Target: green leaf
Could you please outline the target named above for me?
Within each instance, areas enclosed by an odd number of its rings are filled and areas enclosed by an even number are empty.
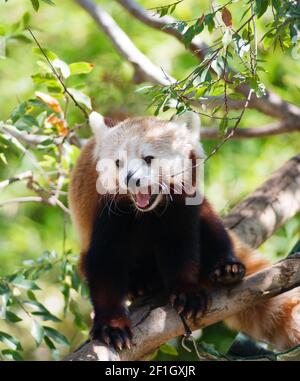
[[[195,35],[195,32],[193,24],[192,27],[191,25],[183,35],[182,40],[183,42],[186,47],[190,44]]]
[[[30,129],[35,126],[38,127],[39,127],[38,121],[31,115],[25,114],[15,123],[15,127],[20,130],[26,130]]]
[[[281,1],[279,0],[272,0],[272,4],[275,9],[276,10],[278,11],[280,9],[281,5]]]
[[[25,301],[24,300],[24,304],[28,304],[38,309],[37,310],[37,311],[32,312],[32,315],[38,316],[42,318],[45,322],[46,321],[60,322],[61,320],[54,315],[42,304],[35,299],[36,300]]]
[[[67,79],[70,75],[71,74],[70,70],[69,65],[60,59],[58,58],[57,58],[52,61],[52,64],[58,73],[60,77],[61,76],[65,79]]]
[[[45,326],[44,325],[44,330],[47,336],[48,336],[52,339],[57,343],[65,346],[69,346],[69,342],[67,338],[61,333],[59,332],[55,329],[51,327]]]
[[[34,314],[32,315],[38,316],[42,318],[42,320],[46,321],[61,322],[61,320],[54,315],[52,314],[48,311],[42,311],[44,312],[36,311],[35,311],[31,313]]]
[[[0,282],[0,295],[2,295],[8,293],[10,291],[8,286],[4,284],[1,284]]]
[[[51,0],[41,0],[44,2],[50,5],[55,6],[56,4]]]
[[[39,0],[31,0],[32,5],[35,11],[38,11],[40,4],[39,5]]]
[[[84,74],[90,73],[93,70],[94,66],[93,64],[86,62],[76,62],[78,63],[73,63],[69,65],[69,70],[70,68],[71,75]]]
[[[72,273],[71,279],[72,283],[72,287],[77,291],[79,287],[80,286],[81,280],[79,276],[77,271],[75,269]]]
[[[24,361],[24,360],[20,353],[17,351],[9,349],[6,349],[1,351],[1,354],[9,359],[11,359],[17,361]]]
[[[22,23],[23,29],[27,28],[30,24],[30,14],[29,12],[25,12],[22,18]]]
[[[0,341],[2,342],[11,348],[11,349],[16,350],[23,350],[21,343],[15,338],[9,334],[2,331],[0,331]]]
[[[15,108],[11,114],[10,118],[14,124],[21,116],[25,114],[28,107],[28,106],[27,102],[23,102]]]
[[[225,31],[225,32],[222,39],[223,46],[226,47],[232,42],[232,32],[228,27]]]
[[[153,89],[153,86],[151,85],[148,85],[140,87],[134,91],[137,93],[148,94],[146,93],[150,92],[148,91]]]
[[[34,291],[28,290],[27,293],[29,299],[33,301],[37,301],[35,294],[32,292]]]
[[[254,10],[258,18],[259,18],[265,13],[267,9],[269,4],[269,0],[255,0],[255,6]]]
[[[211,13],[206,15],[204,21],[205,25],[207,25],[209,32],[212,32],[214,30],[215,26],[214,18],[214,14]]]
[[[34,339],[38,347],[40,345],[43,339],[44,335],[44,330],[42,326],[35,320],[33,320],[32,323],[31,329],[31,333]]]
[[[5,155],[2,151],[2,153],[0,153],[0,160],[6,165],[8,165],[8,163]]]
[[[0,34],[0,59],[5,59],[6,57],[6,45],[7,37],[5,36],[1,36]]]
[[[45,48],[43,48],[43,50],[51,62],[58,58],[56,54],[49,50]],[[44,58],[46,58],[45,57],[42,51],[37,47],[33,47],[32,50],[33,53],[38,55]]]
[[[35,282],[32,281],[27,279],[22,275],[17,275],[17,276],[12,279],[11,278],[11,283],[15,286],[23,289],[30,290],[28,289],[34,290],[38,290],[40,289]]]
[[[169,344],[165,344],[167,343],[163,344],[160,348],[160,351],[166,354],[174,356],[178,356],[178,352],[176,348],[173,346]]]
[[[16,323],[22,321],[22,319],[14,313],[10,311],[6,311],[6,320],[7,320],[12,323]]]
[[[46,344],[50,350],[55,350],[56,348],[53,342],[49,337],[45,335],[44,338],[44,340]]]
[[[27,43],[32,43],[32,40],[24,33],[18,33],[11,35],[9,38],[9,40],[16,40]]]
[[[10,299],[11,293],[9,289],[8,290],[7,292],[2,294],[1,297],[2,301],[0,311],[0,318],[2,319],[6,319],[7,317],[7,306]]]
[[[220,123],[220,124],[219,128],[222,134],[225,134],[227,130],[228,126],[228,120],[227,118],[223,118]]]
[[[82,92],[76,89],[72,88],[68,88],[68,90],[72,95],[77,102],[83,105],[89,109],[90,110],[92,110],[92,106],[90,97],[85,94]]]

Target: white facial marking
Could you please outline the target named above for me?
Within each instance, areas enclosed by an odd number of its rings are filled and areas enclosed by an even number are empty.
[[[171,188],[180,194],[183,190],[190,195],[194,192],[195,188],[187,178],[192,178],[191,157],[192,151],[197,159],[203,159],[204,155],[199,139],[200,133],[196,131],[195,119],[192,124],[176,119],[172,121],[165,121],[150,117],[129,119],[112,128],[107,127],[102,116],[93,112],[90,116],[90,123],[96,137],[96,144],[94,153],[97,160],[97,169],[99,176],[97,183],[97,191],[101,193],[110,193],[129,194],[134,201],[137,209],[144,211],[153,210],[164,198],[163,194],[170,194]],[[149,164],[143,160],[148,157],[153,158]]]

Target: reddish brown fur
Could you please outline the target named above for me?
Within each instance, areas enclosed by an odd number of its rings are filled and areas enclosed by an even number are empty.
[[[79,234],[81,246],[81,262],[83,261],[85,253],[87,252],[91,237],[94,219],[99,207],[100,197],[96,190],[97,173],[96,170],[96,163],[93,157],[93,151],[95,144],[95,140],[93,137],[82,150],[81,154],[73,171],[69,191],[69,204],[72,215],[72,219]]]

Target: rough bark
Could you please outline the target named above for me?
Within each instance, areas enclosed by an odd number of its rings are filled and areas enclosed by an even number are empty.
[[[226,217],[224,221],[227,227],[232,230],[244,241],[254,248],[258,247],[278,229],[282,225],[299,211],[300,201],[300,153],[288,161],[279,169],[273,173],[267,181],[244,200],[231,210],[230,214]]]

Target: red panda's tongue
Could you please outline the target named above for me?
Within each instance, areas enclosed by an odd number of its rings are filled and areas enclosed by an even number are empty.
[[[149,205],[151,195],[147,193],[145,194],[143,194],[139,192],[139,193],[136,194],[136,202],[137,206],[143,209]]]

